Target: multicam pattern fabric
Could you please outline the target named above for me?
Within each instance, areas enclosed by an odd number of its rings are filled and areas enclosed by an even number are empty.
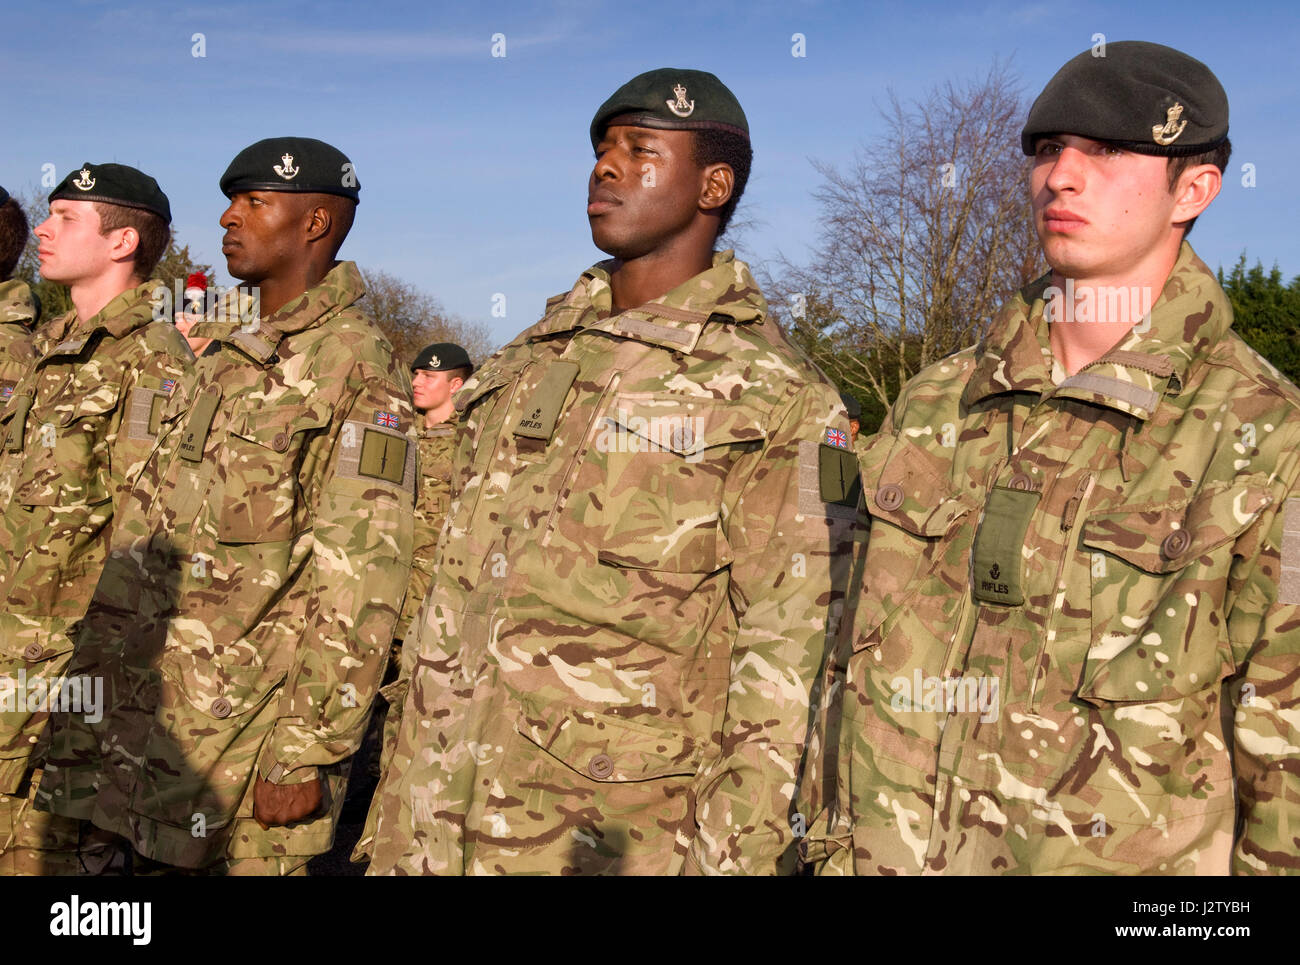
[[[99,724],[56,714],[37,805],[118,833],[149,859],[188,868],[208,867],[235,859],[323,853],[331,843],[350,756],[360,742],[383,669],[408,575],[416,456],[409,376],[393,359],[388,341],[356,305],[365,289],[353,263],[336,264],[320,284],[259,323],[205,321],[193,333],[217,340],[197,362],[187,405],[177,398],[161,412],[163,442],[135,490],[80,633],[72,672],[105,677],[105,715]],[[251,818],[254,774],[283,785],[321,777],[327,783],[324,814],[263,832]],[[379,411],[398,414],[398,430],[374,425]]]
[[[825,871],[852,873],[1096,873],[1225,874],[1300,870],[1300,598],[1292,568],[1300,567],[1300,457],[1300,393],[1229,331],[1232,310],[1212,274],[1185,243],[1145,330],[1140,325],[1102,358],[1055,385],[1044,317],[1044,281],[1031,285],[1005,307],[982,344],[933,365],[908,383],[863,458],[864,494],[872,519],[856,617],[831,670],[842,694],[843,719],[827,714],[826,745],[840,748],[838,767],[821,772],[840,792]]]
[[[0,475],[5,491],[0,494],[0,543],[7,549],[0,558],[0,688],[9,683],[26,698],[60,676],[73,647],[66,631],[84,612],[104,561],[113,521],[158,439],[148,412],[169,397],[161,389],[164,379],[179,380],[189,371],[193,356],[171,323],[154,321],[150,297],[156,283],[147,283],[114,297],[95,317],[81,321],[74,311],[45,325],[33,341],[34,362],[0,412]],[[47,717],[43,710],[31,712],[15,692],[11,709],[0,694],[0,792],[12,793],[24,777],[34,742]]]
[[[414,547],[409,587],[398,623],[398,640],[413,634],[412,623],[429,590],[433,569],[433,562],[438,540],[450,502],[452,467],[456,427],[454,420],[431,426],[422,426],[419,433],[418,452],[418,467],[419,481],[415,511]]]
[[[608,273],[599,265],[583,275],[569,294],[549,301],[547,315],[486,363],[455,398],[462,417],[453,501],[417,634],[405,641],[404,660],[413,668],[396,751],[376,798],[373,874],[777,872],[793,866],[801,820],[791,805],[809,725],[811,688],[822,666],[828,629],[842,608],[855,509],[821,499],[818,448],[828,426],[848,430],[839,395],[767,317],[766,305],[747,267],[724,251],[707,270],[653,302],[613,315]]]
[[[35,361],[35,354],[32,345],[32,330],[37,323],[38,308],[28,285],[17,279],[0,282],[0,405],[5,404],[12,395],[13,388]]]

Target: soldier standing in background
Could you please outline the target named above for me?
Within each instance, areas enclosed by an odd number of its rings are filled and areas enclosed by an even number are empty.
[[[359,188],[351,162],[335,148],[311,138],[276,138],[258,142],[236,155],[220,182],[231,203],[221,218],[228,272],[260,290],[261,319],[252,322],[210,320],[194,326],[190,336],[214,340],[196,364],[190,405],[168,405],[161,414],[164,442],[147,469],[78,637],[77,669],[109,678],[104,719],[96,725],[65,714],[54,715],[48,768],[40,789],[40,806],[114,832],[137,872],[177,867],[205,874],[297,874],[331,844],[351,758],[362,738],[385,664],[409,570],[416,455],[409,379],[380,331],[358,305],[365,288],[354,263],[334,260],[353,222]]]
[[[49,815],[32,809],[34,790],[40,778],[40,753],[32,750],[54,700],[78,700],[72,710],[90,718],[104,712],[98,681],[78,677],[57,686],[74,648],[68,629],[84,614],[128,493],[155,446],[163,407],[179,395],[193,358],[184,340],[169,322],[156,319],[151,298],[157,282],[146,282],[169,240],[169,201],[152,178],[129,166],[86,163],[50,193],[50,217],[36,228],[43,278],[69,285],[74,311],[45,325],[36,336],[33,366],[18,380],[0,415],[4,438],[0,472],[7,489],[0,519],[0,687],[12,688],[12,704],[0,697],[0,871],[12,874],[70,873],[100,869],[113,851],[76,819]]]
[[[0,405],[7,403],[18,380],[35,360],[30,335],[39,320],[40,308],[27,283],[11,277],[21,257],[29,235],[29,226],[21,205],[0,186]],[[0,503],[7,502],[7,493],[0,488]]]
[[[979,344],[934,364],[908,382],[863,457],[863,484],[872,520],[856,621],[836,665],[847,674],[843,693],[838,814],[827,870],[863,874],[1125,873],[1211,875],[1300,871],[1300,767],[1300,392],[1233,334],[1229,299],[1184,238],[1218,193],[1229,156],[1227,96],[1209,68],[1181,52],[1149,42],[1119,42],[1069,60],[1036,99],[1023,130],[1035,224],[1051,272],[1010,299]]]
[[[413,624],[428,593],[433,573],[434,554],[450,502],[456,422],[453,397],[474,370],[465,348],[453,343],[435,343],[419,351],[411,367],[414,406],[423,421],[419,434],[418,473],[412,564],[408,589],[396,629],[389,665],[366,743],[365,761],[373,773],[354,774],[348,797],[368,806],[378,778],[395,751],[401,710],[409,682],[410,667],[402,663],[402,640],[413,633]],[[374,821],[368,819],[353,857],[358,861],[369,853]]]
[[[419,488],[415,511],[416,526],[410,586],[398,625],[398,641],[406,636],[430,586],[434,552],[450,502],[453,445],[455,434],[455,412],[453,397],[473,372],[473,365],[467,353],[461,346],[451,343],[436,343],[421,350],[411,368],[414,406],[423,419],[419,440]]]
[[[460,393],[455,498],[438,550],[432,588],[404,657],[412,672],[396,754],[379,788],[372,874],[776,872],[792,868],[802,820],[792,806],[809,721],[810,695],[847,581],[834,573],[847,560],[858,496],[847,422],[836,391],[774,324],[748,266],[713,248],[744,187],[752,158],[747,121],[733,94],[711,73],[666,68],[639,75],[598,109],[589,131],[596,157],[586,205],[594,242],[615,257],[584,272],[571,291],[548,301],[545,317],[486,362]]]

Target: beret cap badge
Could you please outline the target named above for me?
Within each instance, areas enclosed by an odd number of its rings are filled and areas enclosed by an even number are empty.
[[[695,102],[686,100],[687,88],[679,82],[672,88],[677,100],[670,100],[665,102],[672,113],[683,118],[689,117],[694,112]]]
[[[276,174],[286,180],[291,180],[298,174],[300,169],[294,166],[294,159],[292,154],[286,152],[281,158],[282,165],[272,165]]]
[[[70,182],[81,191],[87,191],[92,189],[95,185],[96,181],[91,175],[89,169],[83,167],[78,178]]]
[[[1185,119],[1179,120],[1184,109],[1182,104],[1176,103],[1166,110],[1166,121],[1161,125],[1153,125],[1152,132],[1154,141],[1159,145],[1166,146],[1174,143],[1183,132],[1189,122]]]

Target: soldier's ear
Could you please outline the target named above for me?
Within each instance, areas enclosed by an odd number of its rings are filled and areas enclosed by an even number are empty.
[[[315,205],[310,208],[307,223],[307,241],[314,242],[329,236],[333,221],[332,213],[325,205]]]
[[[1204,164],[1189,169],[1180,176],[1174,190],[1176,204],[1171,221],[1175,224],[1183,223],[1199,216],[1218,194],[1222,184],[1222,174],[1214,164]]]
[[[703,180],[698,204],[701,210],[709,211],[721,208],[730,200],[734,189],[735,175],[730,165],[720,162],[705,165],[703,172]]]

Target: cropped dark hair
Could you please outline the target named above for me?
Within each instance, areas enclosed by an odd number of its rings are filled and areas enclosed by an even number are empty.
[[[29,225],[25,214],[21,206],[15,198],[9,197],[0,208],[0,281],[8,280],[12,275],[23,253],[29,234]]]
[[[694,132],[693,160],[701,167],[716,163],[725,163],[732,168],[734,175],[734,185],[732,194],[728,202],[719,209],[719,223],[718,236],[724,234],[747,183],[752,165],[753,153],[749,139],[730,132],[713,129],[701,129]]]

